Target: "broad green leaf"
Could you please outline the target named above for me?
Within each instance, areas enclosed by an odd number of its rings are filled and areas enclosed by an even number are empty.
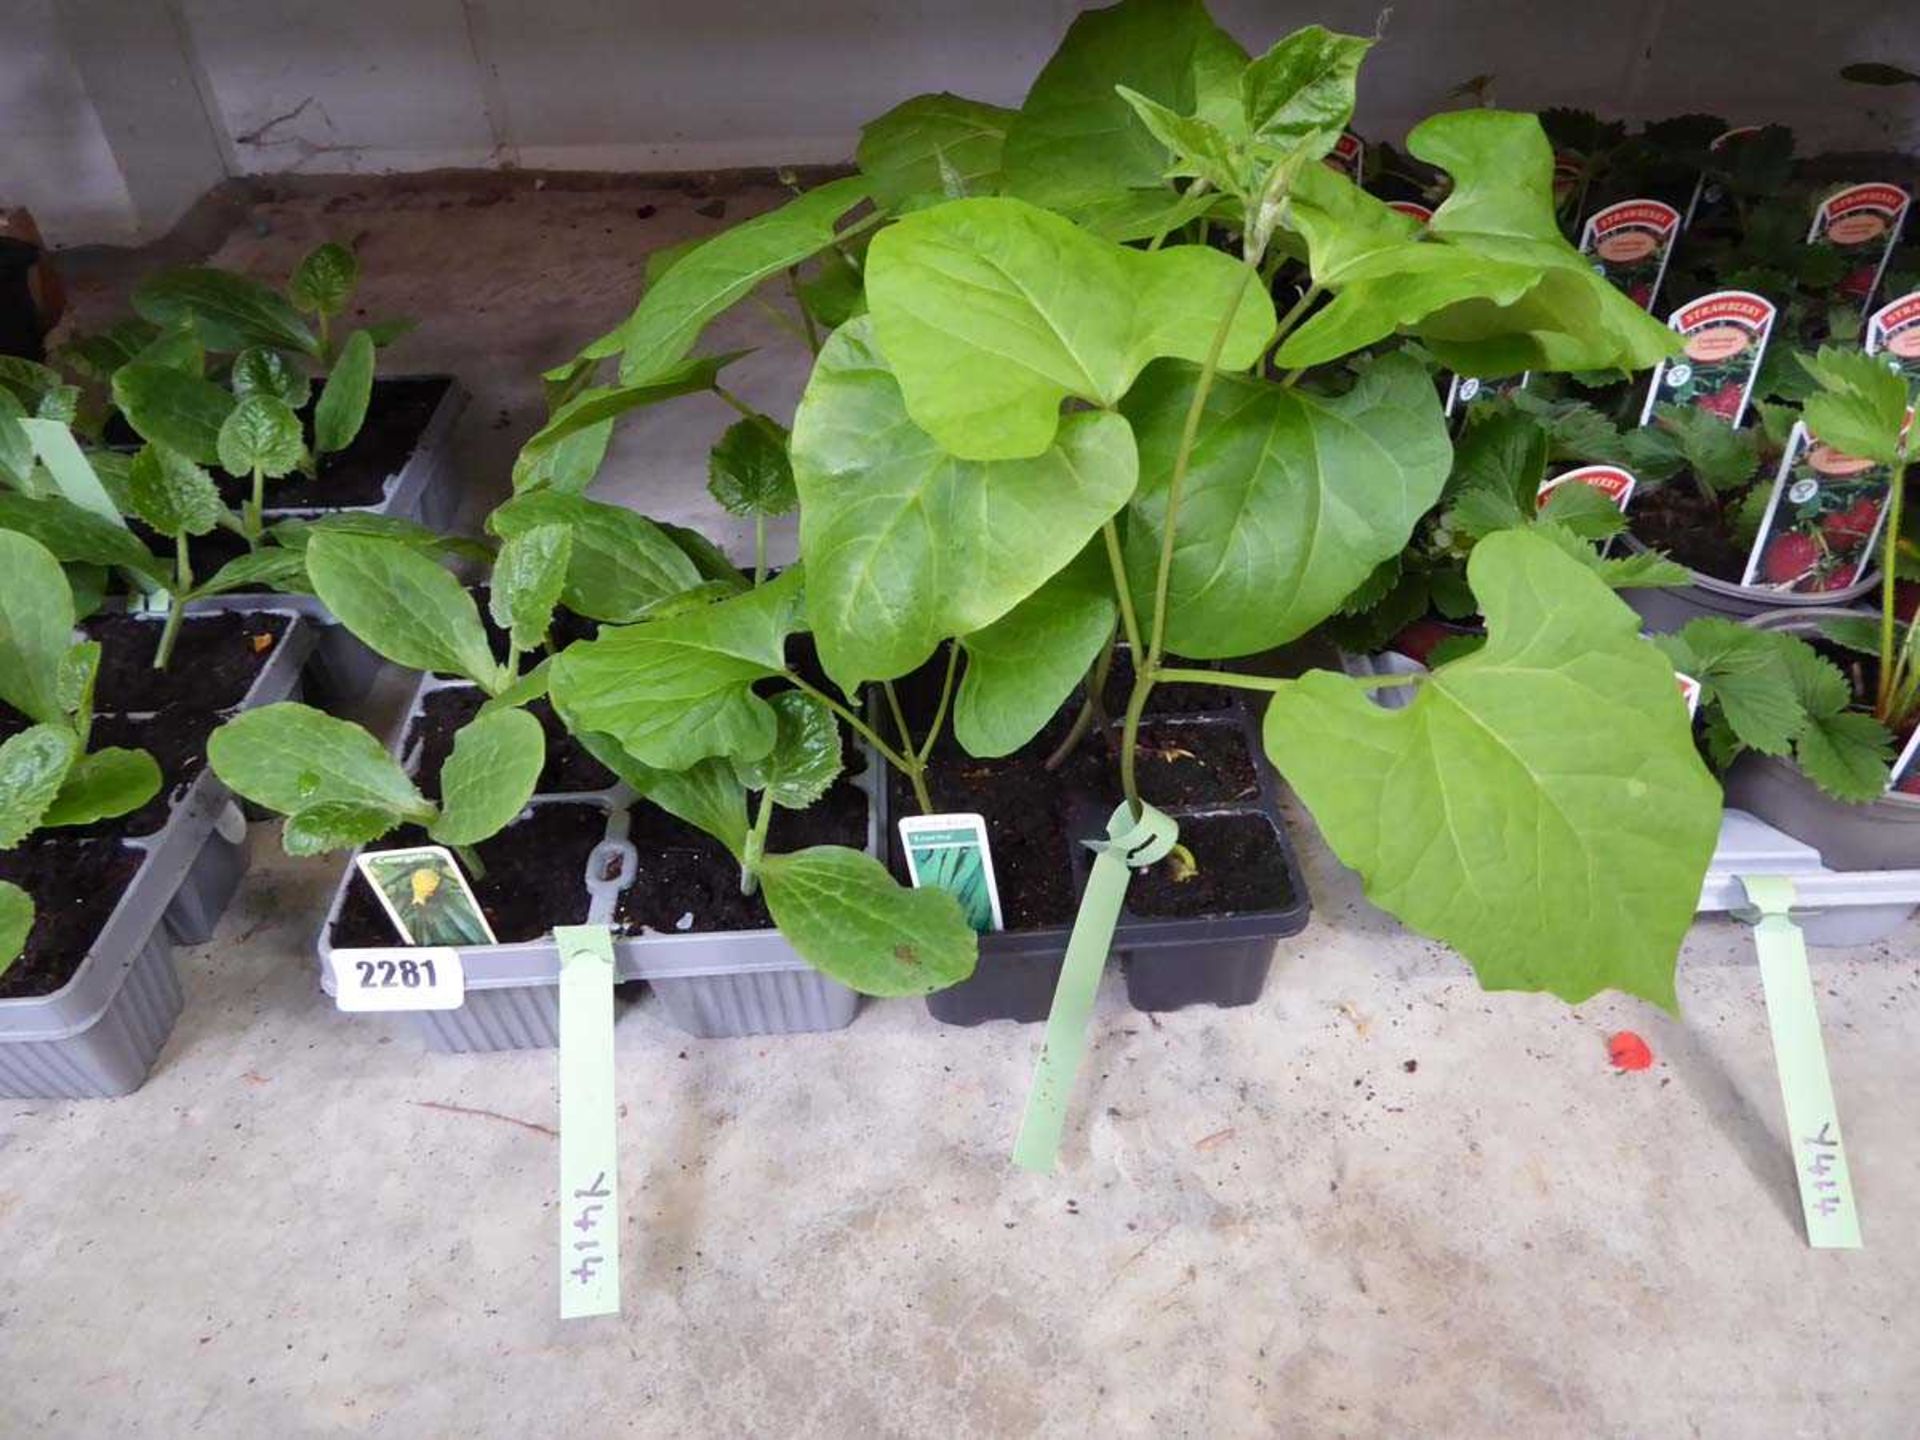
[[[130,813],[149,801],[160,789],[163,777],[153,756],[141,749],[109,747],[77,756],[41,823],[47,827],[84,825]]]
[[[205,374],[205,351],[191,324],[163,332],[133,357],[135,363],[173,369],[197,379]]]
[[[82,640],[74,643],[62,658],[57,685],[59,706],[63,716],[87,719],[92,715],[94,691],[103,650],[101,643],[94,640]]]
[[[1904,374],[1888,367],[1881,358],[1838,346],[1825,346],[1806,367],[1821,389],[1807,398],[1803,412],[1809,430],[1820,440],[1846,454],[1893,465],[1901,454],[1908,400]]]
[[[1144,252],[1096,239],[1060,217],[1016,199],[962,200],[911,215],[877,234],[869,250],[868,291],[874,338],[890,364],[915,423],[957,457],[984,460],[1039,456],[1054,442],[1061,401],[1070,395],[1107,407],[1118,402],[1146,363],[1157,357],[1205,359],[1227,312],[1233,313],[1219,360],[1230,371],[1252,365],[1274,329],[1274,310],[1263,286],[1246,283],[1250,270],[1217,251],[1191,244]]]
[[[289,297],[296,308],[303,312],[333,316],[343,311],[359,279],[359,263],[351,249],[336,242],[325,242],[308,253],[297,266],[288,283]]]
[[[958,197],[948,187],[957,182],[961,195],[990,195],[998,190],[1002,145],[1015,111],[943,92],[912,97],[863,127],[855,160],[868,182],[874,203],[881,209],[904,210],[919,204]]]
[[[0,975],[23,953],[33,927],[35,912],[32,900],[25,891],[10,882],[0,880]]]
[[[1717,707],[1742,745],[1767,755],[1785,755],[1807,721],[1778,642],[1803,643],[1792,637],[1780,637],[1726,620],[1707,617],[1694,619],[1678,632],[1649,637],[1666,653],[1676,669],[1701,682],[1701,705]]]
[[[583,352],[591,359],[621,352],[620,379],[627,384],[657,377],[684,358],[709,321],[751,292],[763,280],[805,260],[833,242],[835,221],[867,196],[867,183],[863,177],[849,177],[824,184],[779,208],[724,231],[688,251],[649,287],[634,312],[619,328]]]
[[[513,647],[522,653],[542,647],[567,576],[573,532],[565,524],[538,525],[514,535],[504,542],[491,575],[489,609],[496,624],[509,632]]]
[[[571,645],[553,661],[550,686],[553,703],[573,733],[600,732],[609,735],[641,764],[668,770],[681,770],[713,755],[748,761],[765,755],[776,741],[776,712],[751,689],[755,682],[783,672],[785,639],[797,629],[803,597],[801,571],[797,567],[744,594],[663,619],[604,631],[595,640]]]
[[[382,806],[343,801],[325,801],[302,808],[288,816],[282,830],[282,845],[287,854],[294,856],[310,856],[351,849],[377,840],[402,823],[398,813]]]
[[[269,546],[236,557],[194,587],[194,598],[213,596],[246,589],[263,588],[277,594],[311,594],[312,586],[307,573],[304,549]]]
[[[879,862],[852,849],[819,845],[790,854],[764,856],[758,868],[768,907],[778,927],[802,958],[824,974],[866,995],[917,996],[955,984],[973,972],[978,944],[951,894],[939,889],[910,890],[899,885]]]
[[[256,394],[238,402],[221,425],[217,437],[218,462],[230,475],[245,476],[257,469],[268,478],[280,478],[295,469],[306,455],[299,419],[284,401],[268,395]]]
[[[1253,182],[1249,173],[1251,165],[1243,146],[1236,145],[1234,135],[1197,116],[1186,116],[1123,85],[1115,89],[1130,106],[1146,129],[1173,157],[1166,174],[1203,180],[1214,189],[1235,196],[1245,195]]]
[[[865,312],[864,276],[862,272],[839,250],[828,250],[819,257],[817,274],[798,283],[798,298],[809,314],[824,328],[830,330]]]
[[[148,442],[134,458],[127,472],[127,498],[135,514],[154,530],[165,536],[204,535],[214,529],[228,512],[210,475],[188,458],[158,443]]]
[[[1865,804],[1885,795],[1894,748],[1892,735],[1870,715],[1852,710],[1812,718],[1795,745],[1795,758],[1805,775],[1828,794],[1847,803]]]
[[[751,582],[717,545],[697,531],[661,521],[658,527],[692,562],[703,581],[719,582],[730,590],[735,591],[747,589]]]
[[[775,804],[792,809],[805,809],[824,796],[842,771],[842,742],[837,718],[821,699],[796,689],[780,691],[766,700],[775,715],[776,733],[773,747],[762,757],[734,761],[734,769],[741,784],[749,790],[766,791]]]
[[[1347,677],[1317,670],[1277,691],[1264,722],[1267,752],[1314,815],[1335,854],[1362,874],[1369,897],[1414,928],[1457,947],[1489,989],[1544,989],[1575,1003],[1611,986],[1673,1008],[1675,955],[1692,917],[1719,828],[1720,792],[1699,760],[1667,657],[1638,638],[1639,619],[1579,565],[1534,533],[1507,530],[1484,539],[1472,552],[1468,572],[1489,624],[1485,649],[1435,670],[1403,710],[1385,711]]]
[[[994,623],[963,638],[967,664],[953,704],[954,736],[971,755],[994,758],[1012,753],[1035,737],[1083,680],[1112,634],[1118,611],[1113,582],[1104,548],[1095,541],[1074,561]]]
[[[296,411],[306,405],[311,396],[311,380],[307,372],[290,362],[282,351],[264,347],[254,347],[240,353],[233,362],[229,376],[229,386],[236,397],[242,399],[255,394],[265,394],[281,400]]]
[[[606,623],[621,624],[638,620],[701,583],[702,575],[680,547],[657,524],[625,508],[546,490],[519,496],[496,509],[488,519],[489,529],[506,540],[540,526],[562,524],[572,533],[563,602],[573,613]]]
[[[166,330],[191,321],[205,346],[217,352],[234,353],[257,346],[318,354],[316,338],[288,302],[270,288],[241,275],[205,267],[166,271],[141,283],[133,294],[133,307],[142,318]]]
[[[743,858],[748,830],[747,797],[731,763],[723,759],[707,759],[680,771],[658,769],[640,764],[609,735],[587,731],[578,737],[587,751],[644,798],[720,841],[736,859]]]
[[[446,845],[473,845],[503,830],[528,805],[545,762],[545,737],[539,720],[523,709],[503,709],[478,717],[461,728],[439,778],[442,796],[440,817],[428,829],[434,839]]]
[[[124,524],[113,522],[55,495],[37,499],[18,494],[0,493],[0,529],[31,538],[64,564],[87,563],[129,568],[160,580],[166,568]]]
[[[493,656],[474,599],[452,574],[420,551],[389,541],[342,533],[322,532],[311,536],[306,547],[307,572],[316,595],[354,635],[384,657],[408,668],[463,675],[492,692],[508,679]]]
[[[416,521],[362,510],[343,510],[324,515],[314,520],[292,519],[279,521],[269,527],[269,533],[279,544],[291,549],[302,549],[314,533],[346,533],[394,541],[429,554],[470,559],[491,564],[494,556],[493,548],[483,541],[469,537],[444,534]]]
[[[1304,146],[1307,159],[1318,159],[1327,152],[1350,121],[1355,103],[1355,82],[1361,64],[1374,43],[1371,39],[1332,32],[1311,24],[1290,34],[1248,65],[1240,76],[1239,89],[1248,136],[1256,148],[1272,156]]]
[[[808,567],[808,617],[826,670],[844,689],[908,673],[926,659],[942,639],[991,625],[1068,564],[1133,493],[1137,469],[1132,433],[1117,414],[1079,413],[1065,419],[1052,446],[1033,459],[975,463],[953,457],[907,416],[899,387],[871,342],[869,320],[843,326],[826,344],[796,414],[792,451],[801,504],[800,552]]]
[[[343,803],[383,809],[405,820],[431,821],[436,812],[381,743],[363,728],[301,704],[282,702],[243,712],[219,726],[208,739],[208,762],[221,781],[243,797],[287,816],[321,803]]]
[[[127,317],[99,334],[77,337],[60,348],[58,357],[64,366],[102,384],[108,382],[114,372],[129,362],[161,333],[159,327],[137,317]]]
[[[75,621],[71,592],[55,555],[34,539],[10,529],[0,529],[0,699],[36,722],[55,724],[65,720],[60,684],[63,664],[72,644]],[[6,525],[5,507],[0,507],[0,525]]]
[[[709,453],[708,491],[728,513],[743,517],[784,515],[798,504],[786,430],[768,417],[758,416],[733,423]]]
[[[1407,355],[1391,355],[1372,366],[1346,395],[1331,399],[1249,377],[1219,376],[1206,399],[1184,487],[1170,578],[1166,641],[1175,654],[1208,658],[1252,654],[1295,639],[1333,613],[1376,567],[1400,551],[1440,494],[1453,457],[1440,404],[1424,367]],[[1123,405],[1139,441],[1141,480],[1130,507],[1125,543],[1129,574],[1142,625],[1149,624],[1170,483],[1198,376],[1193,367],[1163,363],[1150,368]]]
[[[343,345],[323,386],[313,417],[314,448],[317,454],[333,453],[346,449],[358,435],[364,422],[371,396],[375,364],[375,348],[369,334],[362,330],[353,333]]]
[[[80,754],[80,742],[73,732],[61,724],[36,724],[0,742],[0,851],[13,848],[40,826]]]
[[[1880,650],[1881,624],[1878,619],[1861,616],[1840,616],[1819,621],[1819,631],[1824,638],[1857,654],[1878,657]],[[1904,643],[1904,625],[1896,632],[1896,645]]]
[[[1196,115],[1215,125],[1230,125],[1241,113],[1239,82],[1248,60],[1241,46],[1212,22],[1199,0],[1125,0],[1121,4],[1080,14],[1030,89],[1007,133],[1002,158],[1005,191],[1036,203],[1067,211],[1108,200],[1118,192],[1161,188],[1167,155],[1116,89],[1121,85],[1181,115]]]
[[[567,399],[523,446],[514,464],[515,491],[531,489],[539,478],[557,489],[578,492],[599,468],[597,455],[592,466],[569,466],[566,484],[554,470],[554,453],[570,441],[578,443],[590,432],[598,432],[600,450],[611,433],[610,422],[628,411],[685,395],[711,389],[720,371],[749,351],[737,351],[718,356],[690,359],[639,383],[588,388]]]

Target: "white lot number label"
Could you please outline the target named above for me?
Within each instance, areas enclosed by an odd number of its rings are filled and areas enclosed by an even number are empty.
[[[440,1010],[459,1008],[464,1002],[464,968],[458,951],[450,947],[390,947],[334,951],[330,957],[335,981],[335,998],[339,1010],[349,1012]]]

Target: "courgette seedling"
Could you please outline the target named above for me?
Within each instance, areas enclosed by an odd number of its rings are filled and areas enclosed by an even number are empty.
[[[102,649],[97,641],[75,639],[74,605],[67,579],[54,555],[28,536],[0,530],[0,697],[29,723],[0,744],[0,850],[12,849],[37,830],[84,825],[133,812],[157,794],[162,777],[153,757],[144,750],[116,747],[89,749],[93,687]],[[32,900],[19,886],[0,880],[0,971],[22,954],[35,921]]]

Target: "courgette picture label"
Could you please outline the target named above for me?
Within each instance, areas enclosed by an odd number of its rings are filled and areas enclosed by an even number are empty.
[[[1867,323],[1865,347],[1868,354],[1882,355],[1911,382],[1920,381],[1920,292],[1913,292],[1889,303],[1873,314]]]
[[[462,870],[450,851],[440,845],[362,852],[354,862],[405,944],[423,946],[488,945],[497,941]]]
[[[1793,594],[1820,594],[1848,588],[1861,580],[1875,552],[1886,518],[1891,487],[1891,466],[1847,454],[1819,440],[1799,421],[1791,432],[1742,579],[1742,585]]]
[[[1657,404],[1676,404],[1709,412],[1738,428],[1745,414],[1775,319],[1776,307],[1764,297],[1745,291],[1723,291],[1708,295],[1677,308],[1669,318],[1669,326],[1684,337],[1684,353],[1655,366],[1640,423],[1651,421]]]
[[[1643,310],[1652,312],[1680,226],[1681,214],[1672,206],[1653,198],[1630,199],[1608,206],[1589,216],[1583,227],[1579,249],[1594,260],[1595,269]]]
[[[1835,293],[1858,304],[1863,310],[1870,304],[1903,226],[1911,198],[1907,191],[1896,185],[1880,182],[1853,185],[1828,197],[1817,208],[1807,235],[1807,244],[1826,244],[1842,254],[1848,267]]]

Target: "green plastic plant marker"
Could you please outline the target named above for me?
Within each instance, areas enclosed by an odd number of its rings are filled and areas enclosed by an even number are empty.
[[[1133,870],[1156,863],[1170,852],[1178,837],[1177,821],[1144,804],[1137,820],[1124,801],[1108,820],[1107,840],[1085,842],[1096,856],[1071,933],[1013,1157],[1016,1164],[1030,1171],[1049,1172],[1055,1167],[1072,1085],[1085,1054],[1087,1024]]]
[[[610,930],[600,925],[557,926],[554,932],[560,955],[559,1078],[560,1102],[560,1314],[563,1319],[619,1313],[620,1307],[618,1171],[613,1036],[614,957]]]
[[[1790,878],[1782,876],[1742,877],[1749,898],[1760,912],[1753,931],[1809,1244],[1814,1248],[1859,1249],[1862,1242],[1839,1120],[1833,1096],[1803,934],[1789,914],[1795,891]]]
[[[125,521],[66,425],[58,421],[28,417],[18,422],[26,431],[35,452],[64,498],[77,507],[90,511],[124,527]]]

